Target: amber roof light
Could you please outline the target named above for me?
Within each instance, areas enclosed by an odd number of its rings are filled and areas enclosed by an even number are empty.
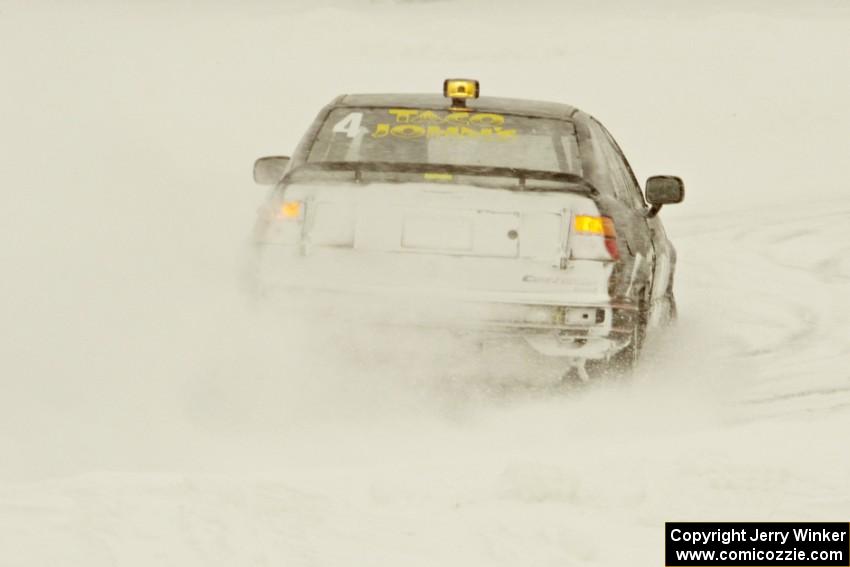
[[[479,98],[479,81],[470,79],[445,79],[443,86],[443,93],[445,97],[452,99],[452,109],[466,109],[466,99],[475,98]]]

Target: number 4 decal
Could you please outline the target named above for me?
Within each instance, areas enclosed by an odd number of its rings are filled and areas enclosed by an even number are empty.
[[[337,123],[334,126],[332,131],[335,133],[345,133],[350,138],[355,138],[360,132],[361,123],[363,115],[362,111],[350,113]]]

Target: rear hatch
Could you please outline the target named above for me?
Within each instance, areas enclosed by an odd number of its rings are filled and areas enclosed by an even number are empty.
[[[598,210],[591,196],[565,191],[522,191],[436,183],[389,183],[355,184],[343,183],[332,185],[295,184],[286,189],[285,200],[303,202],[302,226],[297,242],[289,242],[299,250],[299,256],[280,263],[280,275],[288,284],[318,288],[375,289],[451,295],[502,301],[551,302],[554,293],[562,302],[566,293],[573,300],[582,295],[586,301],[600,301],[607,292],[607,270],[600,262],[570,264],[567,260],[572,215],[598,215]]]

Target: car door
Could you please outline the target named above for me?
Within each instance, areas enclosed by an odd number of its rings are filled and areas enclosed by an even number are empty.
[[[642,193],[627,162],[613,139],[600,123],[591,118],[588,122],[588,134],[595,167],[593,183],[604,193],[605,214],[614,217],[621,257],[620,274],[614,280],[615,287],[612,291],[612,295],[629,297],[633,299],[647,300],[647,293],[651,291],[656,259],[656,248],[653,233],[647,221],[646,213],[647,209]]]
[[[647,217],[648,208],[637,180],[627,160],[618,145],[609,132],[599,125],[600,129],[605,133],[611,153],[612,172],[615,172],[616,182],[624,193],[623,198],[632,203],[642,219],[641,225],[646,227],[651,243],[652,252],[650,258],[652,269],[652,283],[650,299],[650,323],[658,321],[662,313],[666,313],[667,292],[671,288],[673,273],[675,265],[675,250],[667,237],[660,219],[657,215],[651,218]]]

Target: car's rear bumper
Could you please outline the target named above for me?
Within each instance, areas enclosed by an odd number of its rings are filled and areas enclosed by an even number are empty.
[[[531,324],[524,322],[487,319],[473,319],[469,321],[469,328],[474,330],[484,341],[501,337],[521,338],[538,353],[548,356],[582,359],[600,359],[607,358],[626,347],[631,339],[637,319],[637,308],[631,304],[617,303],[605,304],[577,304],[552,306],[570,312],[585,313],[589,311],[599,314],[599,318],[585,324],[571,324],[564,322],[549,324]]]
[[[403,259],[395,257],[390,269],[385,270],[387,255],[374,258],[360,254],[353,265],[345,265],[351,254],[341,254],[335,258],[300,258],[282,262],[280,255],[267,256],[258,268],[256,282],[262,293],[287,297],[287,302],[316,307],[337,319],[348,318],[368,324],[443,329],[484,342],[520,339],[539,354],[580,359],[604,359],[627,346],[637,320],[637,307],[628,299],[610,297],[608,283],[611,271],[595,262],[567,271],[555,271],[541,266],[515,264],[506,271],[498,261],[478,261],[468,273],[459,272],[457,263],[451,271],[437,262],[446,260],[438,257],[434,263],[439,277],[416,271],[421,265],[403,263]],[[488,278],[480,278],[481,273],[489,269]],[[400,271],[398,265],[414,268]]]
[[[626,347],[631,339],[638,312],[633,304],[621,301],[566,303],[563,298],[556,304],[531,301],[529,297],[512,297],[484,298],[477,293],[474,299],[465,293],[452,296],[446,294],[428,295],[377,288],[367,289],[353,289],[345,287],[307,288],[295,286],[274,286],[266,289],[264,295],[283,300],[288,305],[297,304],[306,317],[312,317],[311,312],[320,313],[324,322],[415,329],[447,330],[460,339],[483,343],[495,343],[507,340],[521,340],[541,355],[579,359],[605,359]],[[536,313],[544,309],[556,313],[552,321],[528,321],[520,315],[525,310]],[[585,319],[576,321],[575,315],[589,315]]]

